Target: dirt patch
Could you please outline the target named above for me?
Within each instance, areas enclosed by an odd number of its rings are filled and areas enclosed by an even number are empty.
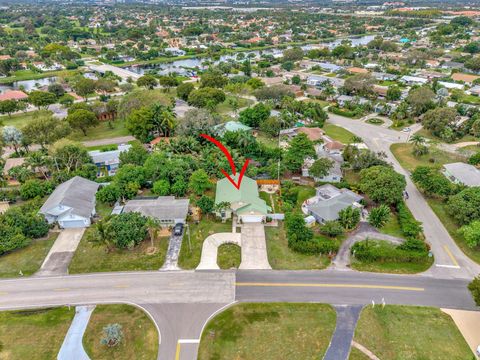
[[[448,309],[440,309],[444,312],[451,316],[460,331],[474,354],[476,354],[476,350],[480,343],[480,333],[479,329],[480,319],[480,312],[475,311],[471,311]],[[477,355],[477,359],[479,358]]]

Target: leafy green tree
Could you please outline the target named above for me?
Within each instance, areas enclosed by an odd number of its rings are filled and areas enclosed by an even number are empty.
[[[361,169],[359,185],[361,191],[363,192],[372,200],[379,203],[391,204],[395,204],[403,199],[403,192],[406,186],[406,182],[404,176],[395,172],[391,167],[381,166],[374,166],[363,170]]]
[[[302,49],[299,47],[293,47],[283,51],[283,60],[288,61],[298,61],[303,59],[304,55],[303,49]]]
[[[468,162],[469,164],[474,165],[479,165],[480,163],[480,151],[478,151],[478,152],[469,157]]]
[[[422,123],[425,128],[429,130],[435,135],[441,137],[443,132],[446,127],[450,127],[454,125],[456,119],[457,113],[456,109],[452,108],[445,108],[441,107],[439,108],[433,109],[426,112],[422,120]]]
[[[391,214],[390,208],[387,205],[383,204],[379,206],[370,210],[368,217],[368,220],[369,224],[377,228],[382,228],[389,221]]]
[[[340,236],[344,233],[344,229],[342,225],[341,225],[339,221],[327,221],[320,227],[320,231],[324,234],[330,237],[336,237]]]
[[[278,104],[284,97],[294,97],[294,95],[290,88],[284,85],[276,85],[267,87],[266,86],[256,89],[254,92],[255,97],[260,101],[270,100]]]
[[[44,108],[44,109],[48,108],[49,105],[54,104],[57,100],[56,96],[53,94],[48,92],[38,91],[32,91],[28,96],[28,102],[35,106],[39,109]]]
[[[282,125],[278,117],[272,116],[270,117],[269,117],[260,124],[260,130],[265,133],[272,137],[278,137],[280,131],[282,127]]]
[[[158,83],[156,78],[152,75],[144,75],[137,79],[137,85],[140,87],[144,87],[148,89],[153,89]]]
[[[360,210],[351,206],[341,210],[338,215],[339,215],[339,223],[347,230],[353,230],[358,224],[359,223],[361,214],[360,215]]]
[[[57,83],[53,83],[48,86],[48,92],[54,94],[56,97],[58,99],[64,95],[65,93],[65,91],[62,85]]]
[[[209,196],[205,195],[203,195],[197,202],[197,206],[199,207],[202,212],[202,213],[207,215],[213,212],[215,203],[213,198]]]
[[[51,166],[53,171],[65,171],[68,173],[74,172],[80,169],[87,164],[93,164],[92,159],[88,153],[87,149],[82,145],[68,140],[62,139],[53,144],[49,151],[51,158]]]
[[[412,107],[413,114],[418,116],[433,108],[434,106],[433,101],[435,97],[435,93],[431,89],[427,87],[418,87],[420,88],[415,88],[410,91],[406,99],[407,103]]]
[[[152,134],[153,126],[153,112],[151,107],[143,107],[134,111],[127,117],[125,125],[129,132],[143,143],[147,142],[153,138]]]
[[[480,245],[480,220],[475,220],[470,223],[470,224],[462,226],[459,230],[459,233],[463,235],[465,239],[467,244],[470,248],[474,248]]]
[[[328,158],[318,158],[312,165],[309,170],[309,174],[314,177],[317,178],[322,178],[329,174],[329,171],[333,168],[334,162]]]
[[[161,196],[165,196],[170,194],[170,184],[167,180],[161,179],[162,180],[157,180],[153,185],[153,186],[152,190],[154,194]]]
[[[171,190],[172,194],[178,197],[182,197],[186,194],[188,186],[186,182],[181,178],[177,179],[176,180],[171,187]]]
[[[463,225],[469,224],[471,222],[476,220],[480,220],[480,187],[471,187],[463,190],[457,194],[449,197],[447,204],[447,211],[453,218],[458,224]]]
[[[45,116],[40,116],[33,119],[24,126],[22,130],[23,134],[31,141],[36,144],[39,144],[44,150],[46,145],[49,145],[66,136],[71,132],[70,126],[65,122],[50,115]]]
[[[480,275],[476,277],[469,283],[468,287],[477,306],[480,306]]]
[[[125,249],[126,248],[131,249],[143,241],[147,235],[147,218],[139,213],[133,212],[111,216],[107,226],[109,227],[113,242],[117,248]]]
[[[89,128],[97,126],[99,123],[98,119],[92,111],[84,110],[78,110],[68,115],[66,119],[67,121],[73,129],[77,129],[81,130],[84,136],[87,136],[87,131]]]
[[[189,94],[188,101],[189,104],[196,107],[203,108],[207,107],[207,105],[213,105],[215,106],[220,103],[224,102],[226,98],[225,93],[221,90],[210,87],[204,87],[197,90],[194,90]]]
[[[442,174],[436,169],[431,167],[423,166],[419,166],[413,171],[411,176],[413,181],[420,187],[425,194],[430,195],[449,196],[453,191],[453,187],[451,182]]]
[[[428,153],[428,147],[424,144],[426,144],[426,139],[422,136],[418,134],[414,134],[410,139],[409,141],[413,144],[414,148],[413,149],[413,153],[415,156],[419,156],[424,155]]]
[[[387,92],[386,99],[390,101],[396,101],[400,99],[402,94],[401,90],[398,86],[394,85],[388,87]]]
[[[194,171],[190,177],[188,186],[191,191],[195,194],[198,195],[202,195],[207,189],[211,188],[211,183],[208,174],[203,169],[199,169],[199,170]]]
[[[25,166],[16,166],[9,169],[8,174],[8,175],[22,184],[23,184],[28,180],[34,177],[34,174],[32,170]]]
[[[289,171],[296,172],[300,171],[306,157],[310,157],[315,158],[316,154],[312,140],[309,140],[306,134],[301,133],[293,138],[287,151],[284,156],[283,161]]]
[[[3,100],[5,101],[0,101],[0,114],[8,114],[9,118],[13,112],[17,111],[18,107],[17,104],[17,102],[13,100]]]
[[[270,115],[270,108],[263,103],[259,103],[251,107],[247,108],[239,113],[239,121],[246,125],[251,127],[258,128]]]
[[[305,221],[303,217],[300,213],[296,212],[291,212],[286,215],[285,220],[285,224],[288,242],[289,247],[291,247],[297,242],[306,242],[312,240],[313,236],[313,231],[306,226]]]
[[[115,203],[120,197],[120,191],[119,187],[115,183],[111,183],[111,184],[102,187],[98,190],[96,194],[96,198],[99,202],[106,203],[110,204],[111,205]]]
[[[73,87],[75,91],[79,96],[83,97],[86,102],[87,100],[89,95],[93,93],[94,93],[96,87],[96,83],[94,80],[86,78],[82,78],[76,82]]]
[[[25,182],[25,183],[21,185],[20,190],[20,195],[23,200],[27,200],[32,199],[38,197],[42,197],[46,195],[47,194],[46,189],[43,182],[39,180],[35,179],[30,179]]]
[[[192,83],[188,83],[186,82],[177,86],[177,96],[182,99],[186,101],[188,100],[188,97],[190,94],[195,88],[195,87]]]
[[[200,87],[205,88],[222,88],[228,83],[228,79],[221,74],[221,73],[213,71],[208,71],[201,75]]]
[[[354,94],[363,96],[367,96],[373,92],[373,86],[375,82],[375,78],[368,73],[363,74],[357,74],[350,77],[345,81],[344,86],[345,91],[349,94]]]
[[[172,76],[161,76],[159,79],[159,84],[164,87],[168,89],[174,87],[178,85],[178,81],[176,77]]]
[[[119,157],[120,161],[120,166],[127,164],[131,164],[141,166],[145,163],[145,161],[148,157],[148,152],[142,144],[138,142],[133,142],[132,146],[128,151],[124,151],[120,153]]]

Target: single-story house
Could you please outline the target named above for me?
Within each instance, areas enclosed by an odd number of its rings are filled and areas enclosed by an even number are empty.
[[[24,91],[16,90],[7,90],[9,91],[4,91],[4,92],[0,94],[0,101],[11,100],[24,100],[28,98],[28,95],[23,92]]]
[[[465,92],[468,94],[471,95],[480,96],[480,87],[479,85],[475,85],[477,86],[474,86]]]
[[[39,213],[45,216],[46,221],[50,224],[57,223],[60,228],[81,228],[91,226],[91,219],[95,214],[95,208],[96,200],[95,195],[100,184],[84,178],[76,176],[71,179],[59,185],[52,193],[40,209]]]
[[[324,223],[327,221],[333,221],[338,219],[340,211],[350,206],[361,209],[363,206],[359,203],[363,198],[363,197],[345,188],[339,189],[330,184],[326,184],[316,189],[316,195],[315,199],[311,204],[307,204],[308,214],[314,216],[318,223]]]
[[[443,167],[443,174],[451,181],[456,184],[461,184],[469,187],[473,187],[480,186],[480,169],[479,169],[472,165],[460,162],[455,163],[445,164]]]
[[[177,199],[173,196],[162,196],[152,199],[136,199],[128,201],[123,208],[122,212],[126,213],[131,212],[138,212],[145,216],[153,218],[158,220],[161,226],[165,227],[172,226],[178,223],[185,223],[187,217],[189,205],[189,199]]]
[[[119,145],[117,150],[105,151],[98,150],[90,151],[89,154],[91,156],[94,163],[97,167],[97,177],[104,176],[113,176],[116,172],[120,164],[120,160],[119,157],[121,153],[130,149],[131,145]]]
[[[455,73],[451,75],[452,80],[464,82],[468,84],[471,84],[476,80],[480,78],[480,76],[471,74],[459,73]]]
[[[447,89],[457,89],[462,90],[464,89],[464,85],[462,84],[454,83],[450,82],[438,81],[438,84],[446,88]]]
[[[445,61],[441,66],[441,68],[446,69],[462,69],[464,66],[464,64],[458,62],[450,61]]]
[[[233,214],[237,216],[239,221],[244,222],[264,222],[270,209],[264,200],[259,197],[258,187],[256,181],[244,175],[239,190],[230,182],[228,178],[223,178],[217,182],[215,202],[216,205],[226,202],[230,204],[230,208],[216,212],[216,215],[224,219],[229,219]],[[231,175],[231,178],[238,183],[239,174],[237,173],[235,176]]]
[[[307,79],[307,85],[314,86],[322,88],[323,87],[327,84],[329,83],[336,88],[341,87],[344,85],[345,81],[344,79],[334,77],[330,77],[321,75],[309,75]]]
[[[372,76],[377,80],[382,81],[391,81],[395,80],[398,76],[394,74],[392,74],[381,72],[372,72]]]
[[[320,68],[325,71],[333,72],[333,73],[341,71],[343,68],[344,67],[328,62],[319,62],[314,65],[321,67]]]
[[[346,69],[349,73],[356,74],[365,74],[370,72],[366,69],[357,67],[351,67]]]
[[[317,154],[318,158],[326,158],[332,161],[333,165],[328,174],[320,178],[313,177],[316,182],[339,182],[343,179],[343,174],[341,168],[342,163],[343,165],[343,158],[341,154],[331,154],[321,149],[317,145]],[[315,160],[309,157],[304,160],[302,168],[302,176],[309,177],[311,176],[309,171]]]
[[[248,131],[252,130],[252,128],[240,122],[236,121],[228,121],[228,122],[220,124],[214,126],[215,131],[221,136],[223,136],[227,131],[229,132]]]
[[[400,81],[408,85],[423,85],[427,84],[429,80],[425,78],[418,77],[405,75],[400,78]]]

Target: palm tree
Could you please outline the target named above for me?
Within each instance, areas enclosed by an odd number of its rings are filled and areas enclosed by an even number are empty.
[[[422,136],[418,134],[414,134],[410,139],[409,142],[410,142],[414,145],[413,153],[415,156],[419,156],[424,155],[428,153],[428,149],[426,145],[425,146],[426,141],[425,137]]]
[[[115,246],[112,234],[108,225],[109,216],[95,223],[94,231],[89,233],[87,238],[88,242],[92,243],[93,245],[100,246],[105,246],[106,252],[110,252]]]
[[[152,105],[152,120],[156,127],[158,132],[162,134],[163,136],[168,137],[175,127],[176,123],[176,119],[175,114],[172,108],[164,106],[160,103],[155,103],[157,104]]]
[[[159,224],[158,220],[154,219],[155,218],[148,217],[146,224],[148,231],[151,243],[151,246],[153,249],[154,245],[154,241],[156,238],[158,234],[159,228],[160,227]]]
[[[47,179],[47,173],[45,169],[49,161],[48,157],[38,151],[39,152],[34,152],[29,155],[25,160],[25,165],[26,165],[34,171],[40,171],[45,179]]]

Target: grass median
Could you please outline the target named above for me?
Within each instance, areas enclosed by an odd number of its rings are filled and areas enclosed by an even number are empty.
[[[260,359],[265,360],[301,359],[306,360],[323,358],[328,346],[335,328],[336,320],[335,310],[329,305],[321,304],[299,304],[283,303],[259,304],[243,303],[231,307],[214,317],[207,325],[203,332],[198,355],[198,360],[229,360],[233,359],[252,360]]]

